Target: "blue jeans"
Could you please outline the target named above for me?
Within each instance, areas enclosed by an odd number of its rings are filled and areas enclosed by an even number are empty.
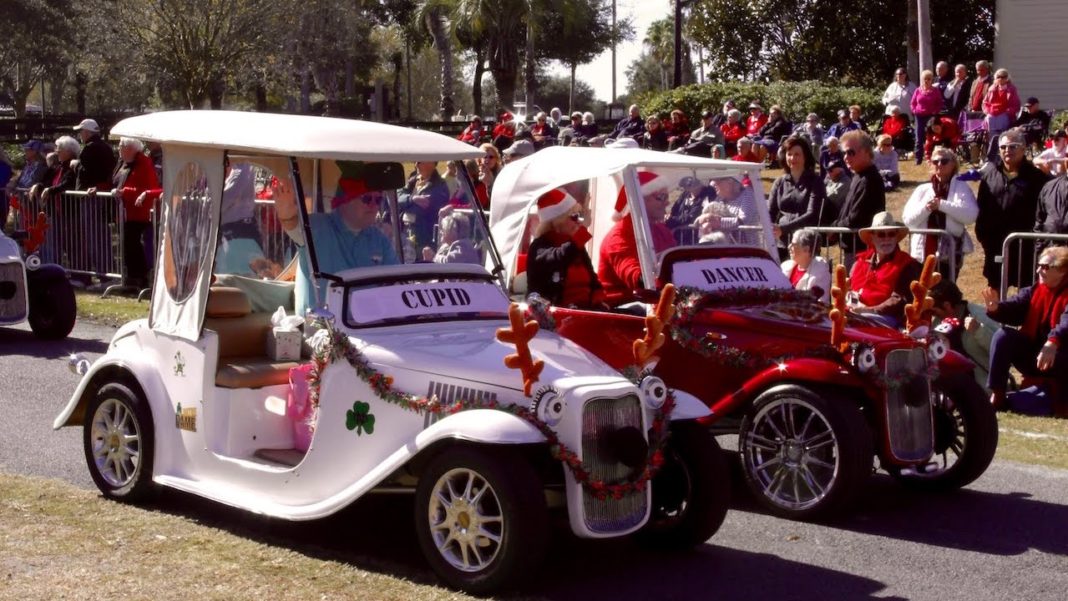
[[[925,131],[926,125],[932,116],[918,114],[914,116],[915,121],[914,125],[915,139],[914,143],[915,149],[915,156],[917,164],[921,163],[924,155]]]
[[[1050,377],[1056,382],[1058,394],[1064,395],[1068,391],[1068,353],[1061,347],[1056,353],[1053,368],[1040,373],[1036,364],[1038,354],[1044,342],[1034,340],[1018,330],[1011,328],[1002,327],[992,337],[990,348],[990,366],[987,387],[995,391],[1005,391],[1007,384],[1010,367],[1014,366],[1024,375]]]

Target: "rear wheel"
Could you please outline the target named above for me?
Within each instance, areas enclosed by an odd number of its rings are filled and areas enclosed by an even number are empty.
[[[767,391],[757,399],[743,421],[739,435],[739,448],[745,480],[758,502],[776,514],[793,519],[814,519],[828,517],[851,501],[866,481],[872,471],[873,449],[871,432],[860,410],[848,400],[819,394],[801,386],[780,386]]]
[[[544,555],[548,537],[548,516],[541,480],[526,458],[510,450],[466,447],[450,449],[434,458],[421,475],[416,492],[415,516],[418,539],[428,561],[441,578],[452,587],[476,594],[485,594],[514,584],[523,576],[532,574]]]
[[[68,279],[50,277],[42,279],[33,278],[29,280],[29,312],[28,319],[31,329],[37,337],[49,340],[64,339],[73,330],[77,312],[76,301],[73,288]]]
[[[154,448],[154,433],[150,412],[145,401],[132,389],[123,384],[110,383],[102,386],[89,404],[86,415],[88,420],[83,429],[83,446],[91,477],[104,495],[113,499],[136,502],[150,498],[155,491],[152,475]]]
[[[889,467],[887,471],[901,483],[912,488],[934,491],[956,490],[972,482],[984,473],[994,457],[998,442],[998,430],[996,413],[980,386],[970,374],[941,378],[932,384],[931,395],[935,432],[935,454],[930,463],[918,468]]]
[[[652,506],[649,522],[639,531],[637,537],[640,542],[653,546],[671,548],[689,548],[703,543],[713,536],[722,524],[729,506],[730,492],[730,476],[726,460],[716,440],[705,428],[691,421],[671,423],[671,435],[664,451],[664,463],[651,482]]]

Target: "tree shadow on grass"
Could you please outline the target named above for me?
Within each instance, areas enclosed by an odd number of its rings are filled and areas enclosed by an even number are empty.
[[[529,568],[526,585],[502,598],[519,599],[544,598],[562,601],[610,598],[669,600],[703,598],[797,599],[832,589],[841,599],[895,599],[876,595],[886,587],[876,580],[762,554],[706,544],[690,552],[665,553],[644,549],[629,539],[589,540],[576,538],[568,531],[565,518],[555,522],[545,564]],[[343,563],[361,569],[407,579],[416,583],[442,586],[422,556],[415,534],[413,497],[402,495],[369,496],[336,515],[319,521],[294,523],[259,517],[187,494],[168,490],[152,508],[263,543],[283,547],[313,558]]]

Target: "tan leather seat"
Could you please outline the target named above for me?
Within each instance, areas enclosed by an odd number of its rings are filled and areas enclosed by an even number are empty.
[[[219,343],[219,357],[216,378],[216,386],[226,388],[256,388],[288,383],[289,370],[300,364],[296,362],[283,362],[270,360],[266,354],[266,338],[272,327],[270,312],[253,312],[248,298],[241,289],[215,286],[209,289],[204,328],[217,332]]]
[[[224,388],[258,388],[267,386],[288,384],[289,370],[298,366],[298,362],[276,362],[264,357],[235,357],[226,359],[226,364],[221,361],[216,376],[216,386]]]

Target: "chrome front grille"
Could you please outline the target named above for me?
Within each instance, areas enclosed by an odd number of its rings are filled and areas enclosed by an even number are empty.
[[[0,264],[0,321],[11,322],[24,320],[27,315],[27,297],[23,267],[20,262]]]
[[[595,399],[587,402],[583,408],[582,431],[582,459],[589,469],[591,478],[606,482],[614,482],[624,479],[633,470],[612,458],[605,458],[600,444],[605,435],[621,427],[632,426],[644,432],[641,403],[636,395],[628,395],[621,398]],[[588,489],[582,488],[585,525],[593,532],[606,533],[627,530],[641,523],[647,512],[647,494],[643,492],[629,494],[620,499],[597,499]]]
[[[449,405],[459,400],[475,402],[489,402],[497,400],[497,393],[479,390],[440,382],[430,381],[427,396],[428,400],[436,395],[441,404]],[[439,415],[431,412],[426,412],[424,419],[424,429],[439,419]]]
[[[930,386],[927,364],[926,349],[917,347],[912,349],[898,349],[887,353],[885,371],[888,383],[886,392],[887,424],[891,451],[896,458],[903,461],[926,461],[933,453],[933,429]]]

